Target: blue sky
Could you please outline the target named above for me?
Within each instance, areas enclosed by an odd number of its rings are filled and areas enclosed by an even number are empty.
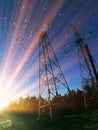
[[[71,23],[76,25],[81,35],[82,36],[89,31],[93,31],[92,35],[84,41],[89,44],[88,45],[97,63],[98,61],[98,5],[98,1],[96,0],[40,0],[0,0],[0,95],[7,103],[12,99],[17,98],[21,96],[34,95],[38,96],[38,50],[39,36],[41,32],[44,22],[49,21],[50,25],[47,31],[47,33],[53,47],[62,69],[70,89],[74,89],[81,88],[81,82],[78,61],[75,47],[70,53],[66,54],[63,52],[74,44],[74,35],[70,26]]]

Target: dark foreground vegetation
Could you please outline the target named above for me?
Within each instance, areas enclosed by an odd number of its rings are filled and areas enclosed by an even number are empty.
[[[1,118],[7,118],[11,120],[13,124],[12,127],[4,128],[1,127],[0,130],[98,130],[98,109],[93,109],[95,110],[91,110],[84,112],[74,111],[76,112],[71,111],[67,111],[62,113],[63,115],[64,116],[60,116],[60,112],[58,115],[53,116],[53,117],[52,121],[48,116],[44,115],[38,120],[37,118],[37,114],[29,113],[13,112],[5,112],[1,114]]]

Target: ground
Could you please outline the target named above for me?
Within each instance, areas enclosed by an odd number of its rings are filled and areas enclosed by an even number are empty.
[[[51,120],[52,119],[46,118],[44,117],[39,120],[38,119],[36,114],[21,113],[11,112],[7,112],[1,113],[0,117],[1,119],[0,121],[3,120],[3,122],[0,124],[4,126],[0,126],[0,130],[65,130],[63,129],[68,130],[98,130],[98,110],[90,110],[92,111],[83,112],[79,114],[70,114],[66,113],[66,114],[59,118],[55,117],[55,118]],[[7,124],[7,121],[9,121],[10,125]],[[4,120],[6,120],[6,123],[4,124]],[[11,122],[12,120],[12,126],[11,124],[10,120]]]

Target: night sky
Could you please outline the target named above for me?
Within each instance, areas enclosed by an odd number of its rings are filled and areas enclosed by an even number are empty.
[[[9,101],[17,98],[21,96],[25,97],[29,95],[38,96],[38,70],[39,72],[38,63],[38,52],[39,36],[41,32],[44,23],[47,21],[50,23],[47,33],[53,47],[62,69],[70,89],[76,90],[77,88],[82,89],[81,84],[80,74],[77,55],[76,54],[76,49],[74,48],[69,53],[65,53],[66,50],[75,44],[74,37],[70,24],[75,24],[77,27],[81,36],[90,31],[94,33],[87,39],[84,41],[88,44],[93,56],[98,64],[98,6],[98,0],[0,0],[0,104],[4,104],[1,106],[6,106]]]

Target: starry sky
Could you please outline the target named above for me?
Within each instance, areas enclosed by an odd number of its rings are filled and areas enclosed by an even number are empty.
[[[87,39],[84,41],[88,44],[92,54],[97,63],[98,61],[98,5],[98,0],[0,0],[0,105],[3,101],[3,106],[7,104],[11,100],[12,100],[21,96],[25,96],[32,95],[38,96],[38,74],[39,70],[38,61],[38,52],[39,36],[41,32],[43,26],[46,21],[48,21],[50,25],[47,31],[48,36],[50,40],[57,57],[70,89],[76,90],[77,88],[81,89],[81,83],[80,74],[77,56],[75,46],[70,52],[66,54],[65,51],[66,50],[75,44],[74,37],[70,24],[74,24],[76,25],[81,36],[90,31],[94,33]]]

